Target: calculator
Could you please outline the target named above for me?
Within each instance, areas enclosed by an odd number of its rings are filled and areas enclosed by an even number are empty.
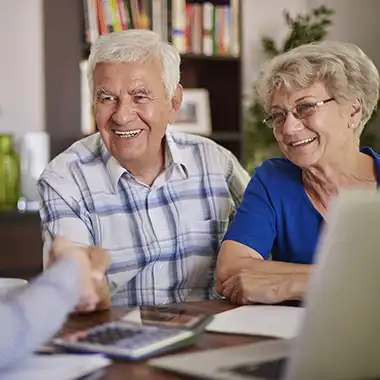
[[[159,321],[153,325],[151,317],[146,325],[144,318],[142,322],[131,321],[126,318],[118,321],[105,323],[92,328],[53,339],[52,343],[57,347],[63,348],[70,351],[102,353],[110,357],[137,360],[145,359],[150,357],[194,344],[204,330],[204,328],[211,319],[211,316],[198,316],[198,322],[196,328],[189,328],[187,320],[185,327],[178,327],[178,324],[172,325],[168,325]],[[202,329],[198,327],[201,320]],[[160,315],[166,314],[161,311]]]

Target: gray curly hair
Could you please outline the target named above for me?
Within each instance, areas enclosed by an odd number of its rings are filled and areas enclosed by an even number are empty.
[[[301,45],[285,53],[278,55],[265,64],[255,87],[259,102],[263,105],[264,109],[268,110],[274,93],[278,88],[284,88],[289,91],[307,88],[317,81],[323,82],[331,96],[338,102],[350,101],[357,98],[362,106],[362,119],[355,130],[356,136],[360,137],[365,125],[370,118],[377,104],[379,95],[379,73],[374,64],[360,48],[352,44],[336,41],[324,41]]]

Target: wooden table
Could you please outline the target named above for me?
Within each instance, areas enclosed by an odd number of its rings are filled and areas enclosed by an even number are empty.
[[[106,369],[105,373],[99,380],[134,380],[138,379],[161,380],[168,380],[183,379],[183,377],[153,368],[147,365],[144,361],[140,362],[117,361]],[[268,338],[250,336],[234,335],[229,335],[213,333],[204,333],[199,340],[198,343],[191,347],[177,351],[174,353],[192,352],[209,349],[232,346],[261,341]],[[72,332],[117,319],[124,315],[129,310],[126,308],[118,308],[108,311],[95,313],[88,315],[77,316],[71,317],[64,327],[62,333]],[[185,310],[196,311],[213,315],[228,310],[233,309],[235,306],[228,303],[228,301],[204,301],[200,302],[193,302],[171,305],[171,307]]]

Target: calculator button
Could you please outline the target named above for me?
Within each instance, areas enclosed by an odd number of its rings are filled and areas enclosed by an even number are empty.
[[[141,334],[141,331],[137,330],[127,329],[122,329],[120,328],[116,329],[111,327],[103,330],[92,332],[88,336],[78,339],[79,342],[89,342],[94,343],[109,344],[117,341],[123,339],[136,337],[136,336]]]

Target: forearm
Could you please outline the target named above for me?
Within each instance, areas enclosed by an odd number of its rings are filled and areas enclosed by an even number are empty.
[[[10,365],[22,357],[30,353],[37,348],[56,333],[64,322],[68,314],[74,307],[78,301],[82,285],[81,271],[78,263],[72,259],[65,259],[56,263],[46,272],[35,280],[23,291],[8,300],[4,300],[0,307],[0,321],[4,327],[0,333],[0,369]]]
[[[232,275],[238,272],[243,269],[251,270],[255,272],[264,274],[266,273],[289,274],[289,275],[298,274],[309,274],[311,269],[312,265],[284,262],[268,260],[259,259],[250,257],[245,257],[243,258],[239,258],[234,261],[228,270]]]
[[[244,273],[243,278],[254,277],[261,280],[266,279],[271,283],[276,284],[273,289],[274,294],[269,297],[270,299],[274,298],[283,299],[299,299],[303,298],[309,276],[312,269],[312,265],[298,264],[268,260],[264,260],[262,256],[255,250],[243,244],[233,241],[226,240],[222,245],[219,254],[216,273],[216,289],[219,294],[228,295],[225,290],[225,284],[231,282],[232,279],[242,275]]]
[[[279,297],[284,300],[299,300],[303,299],[310,274],[312,265],[298,264],[250,258],[242,258],[237,261],[234,270],[229,277],[236,275],[242,270],[249,271],[253,274],[260,276],[275,276],[281,280],[278,283],[277,291],[279,292]]]
[[[305,296],[307,290],[309,278],[310,278],[310,273],[295,273],[293,274],[285,274],[286,277],[289,277],[289,281],[290,285],[288,290],[288,294],[285,295],[284,299],[287,300],[303,300]]]
[[[259,274],[274,274],[287,275],[290,277],[297,274],[309,276],[312,266],[312,265],[283,262],[269,260],[265,260],[261,258],[245,257],[239,257],[232,260],[224,260],[218,265],[217,274],[217,285],[224,282],[229,278],[237,274],[243,270],[247,270]]]

